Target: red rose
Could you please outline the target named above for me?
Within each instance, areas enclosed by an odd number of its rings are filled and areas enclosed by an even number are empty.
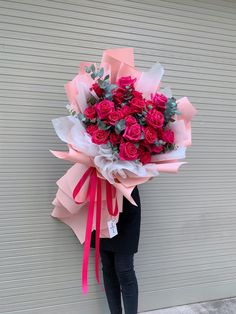
[[[124,87],[129,86],[131,85],[133,88],[133,84],[136,82],[136,78],[134,79],[131,78],[131,76],[126,76],[128,77],[123,77],[119,78],[118,82],[117,80],[117,85],[122,88],[126,88]]]
[[[90,90],[94,90],[98,97],[102,97],[104,90],[100,88],[98,83],[94,83],[90,89]]]
[[[123,101],[124,95],[125,97],[126,90],[122,88],[117,88],[119,89],[114,90],[112,94],[113,96],[113,100],[117,105],[121,105]]]
[[[145,106],[145,101],[142,99],[138,98],[134,98],[130,101],[130,105],[132,112],[142,112],[144,110]]]
[[[142,163],[145,164],[149,163],[151,160],[151,156],[150,152],[147,151],[141,155],[140,156],[139,158]]]
[[[137,122],[136,118],[130,115],[129,115],[125,117],[125,124],[126,126],[130,126],[137,123]]]
[[[92,136],[95,131],[98,130],[98,126],[96,125],[92,124],[88,126],[87,125],[86,132]]]
[[[91,120],[95,118],[96,118],[97,114],[95,108],[92,106],[87,107],[84,111],[84,115],[87,119]]]
[[[162,138],[162,134],[164,130],[161,128],[157,128],[159,129],[156,129],[157,135],[157,137],[160,141]]]
[[[156,106],[156,107],[159,111],[164,112],[166,108],[166,103],[168,100],[168,99],[165,95],[156,93],[154,96],[152,94],[152,100]]]
[[[108,138],[109,136],[109,132],[105,130],[104,130],[99,129],[94,132],[93,131],[92,138],[92,142],[96,144],[103,144],[107,143]]]
[[[151,154],[152,149],[151,148],[151,144],[150,144],[144,140],[144,142],[143,140],[141,144],[142,144],[141,148],[142,146],[147,152],[148,150]]]
[[[151,109],[155,108],[155,104],[150,100],[147,100],[146,103],[146,108],[147,110],[151,110]]]
[[[162,140],[165,142],[170,143],[174,143],[174,138],[175,140],[174,136],[174,132],[173,131],[168,129],[169,130],[164,130],[162,133]]]
[[[120,134],[112,133],[111,132],[109,139],[109,140],[113,146],[114,145],[119,144],[121,140],[121,136]]]
[[[123,136],[126,139],[132,142],[136,142],[140,140],[141,134],[141,128],[139,124],[137,123],[135,124],[133,124],[129,126],[126,126]]]
[[[130,115],[132,110],[131,109],[128,105],[124,105],[126,106],[123,106],[121,110],[122,110],[123,116],[125,117],[129,115]]]
[[[151,153],[149,151],[145,150],[145,148],[144,147],[140,146],[138,150],[138,157],[140,161],[144,164],[149,163],[151,160]]]
[[[137,159],[138,155],[136,146],[133,143],[129,142],[122,142],[124,143],[120,144],[120,150],[119,155],[121,160],[133,160]]]
[[[148,125],[153,127],[154,128],[161,128],[163,125],[164,121],[164,117],[162,113],[155,109],[150,109],[152,110],[149,110],[146,117],[146,121]]]
[[[110,113],[114,111],[114,104],[113,102],[106,99],[103,100],[95,105],[95,108],[97,112],[99,118],[102,119],[107,118],[107,117]]]
[[[157,133],[156,133],[155,129],[149,126],[145,128],[144,129],[144,137],[146,141],[150,144],[152,144],[156,141],[157,137]]]
[[[132,93],[133,98],[136,98],[143,99],[142,93],[135,90],[133,90]]]
[[[153,152],[157,154],[159,153],[163,150],[163,146],[162,145],[158,146],[157,145],[153,145],[152,148],[152,152]]]
[[[108,119],[109,119],[108,123],[112,125],[115,125],[116,122],[123,118],[123,114],[121,110],[116,110],[118,111],[114,111],[109,114]]]

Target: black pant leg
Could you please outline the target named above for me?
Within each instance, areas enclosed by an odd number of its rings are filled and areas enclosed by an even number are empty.
[[[121,295],[120,285],[119,280],[116,273],[114,261],[114,252],[102,250],[100,254],[101,254],[101,258],[103,275],[105,292],[106,292],[106,296],[111,314],[122,314]]]
[[[125,314],[137,314],[138,310],[138,284],[134,268],[133,260],[134,258],[134,254],[127,254],[115,253],[115,267],[120,284],[125,312]]]

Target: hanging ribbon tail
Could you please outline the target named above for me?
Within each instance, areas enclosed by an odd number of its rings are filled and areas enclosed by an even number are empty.
[[[101,180],[98,176],[97,179],[97,203],[96,222],[96,230],[95,249],[95,268],[96,278],[97,282],[103,291],[104,291],[104,289],[100,282],[99,271],[99,266],[100,248],[100,231],[101,213]]]
[[[97,181],[95,169],[93,170],[90,176],[89,187],[89,203],[87,221],[86,229],[86,233],[84,247],[83,263],[82,268],[82,290],[85,295],[88,291],[88,269],[90,250],[91,236],[93,220],[96,191],[96,185]]]
[[[116,203],[114,211],[113,210],[113,199],[112,195],[113,189],[111,184],[107,181],[106,182],[106,193],[107,205],[108,211],[111,216],[117,216],[118,212],[118,206],[116,201]]]
[[[85,295],[88,291],[88,267],[90,251],[91,234],[92,230],[94,211],[95,200],[96,190],[96,172],[95,168],[89,167],[85,172],[75,187],[73,191],[73,197],[74,201],[77,205],[81,203],[76,200],[76,198],[87,179],[89,178],[89,186],[87,195],[89,198],[89,204],[87,217],[86,230],[84,248],[83,262],[82,269],[82,290]]]
[[[104,289],[100,282],[99,271],[100,244],[100,231],[101,221],[102,199],[102,179],[97,176],[96,168],[90,166],[84,173],[76,185],[73,191],[73,199],[76,204],[82,204],[77,199],[85,182],[89,179],[89,183],[87,193],[87,198],[89,202],[87,218],[85,237],[84,248],[83,260],[82,271],[82,290],[85,295],[88,291],[88,271],[90,251],[91,237],[92,229],[93,225],[94,215],[95,201],[96,203],[96,224],[95,257],[95,267],[96,279],[102,290]],[[109,196],[109,205],[112,201],[112,193],[111,192]]]

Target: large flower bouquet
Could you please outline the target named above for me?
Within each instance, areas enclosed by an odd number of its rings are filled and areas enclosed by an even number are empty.
[[[186,97],[176,101],[169,89],[162,89],[160,83],[164,70],[158,62],[148,72],[140,72],[134,67],[133,48],[123,48],[104,51],[100,67],[93,63],[81,63],[79,73],[73,80],[67,83],[65,87],[69,101],[67,107],[70,115],[52,120],[56,132],[60,139],[68,144],[68,152],[51,151],[55,156],[75,163],[57,183],[59,189],[53,202],[55,206],[52,215],[71,227],[80,241],[84,246],[84,251],[82,271],[82,286],[84,294],[88,291],[87,277],[91,237],[92,230],[96,230],[96,242],[95,267],[97,281],[100,285],[99,272],[99,245],[101,237],[110,237],[109,226],[111,220],[118,222],[123,203],[123,196],[136,205],[131,196],[132,191],[136,185],[144,183],[163,172],[169,172],[176,173],[181,165],[187,163],[179,160],[185,158],[186,147],[191,145],[191,119],[197,112]]]

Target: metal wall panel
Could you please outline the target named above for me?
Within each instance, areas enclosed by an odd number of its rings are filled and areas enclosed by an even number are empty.
[[[109,313],[104,294],[96,284],[94,273],[94,251],[91,252],[89,283],[89,295],[83,296],[81,288],[81,267],[83,248],[67,226],[50,217],[53,199],[56,191],[56,182],[71,165],[50,155],[49,149],[64,150],[65,146],[55,135],[51,122],[52,118],[67,114],[65,107],[67,102],[63,85],[76,74],[78,63],[83,60],[99,61],[104,48],[131,46],[135,48],[136,66],[145,70],[158,60],[165,66],[164,82],[172,87],[173,92],[178,98],[187,95],[199,111],[193,122],[193,145],[187,152],[187,163],[177,175],[163,174],[139,188],[142,201],[142,220],[139,252],[135,256],[135,266],[139,284],[139,307],[140,311],[206,300],[236,296],[236,175],[235,159],[236,155],[236,108],[235,104],[236,64],[236,38],[235,1],[213,0],[200,1],[192,0],[138,0],[132,1],[96,0],[60,0],[54,1],[8,0],[0,2],[0,132],[1,136],[0,165],[0,185],[1,215],[0,224],[1,246],[0,271],[1,280],[0,293],[0,313],[42,314]]]

